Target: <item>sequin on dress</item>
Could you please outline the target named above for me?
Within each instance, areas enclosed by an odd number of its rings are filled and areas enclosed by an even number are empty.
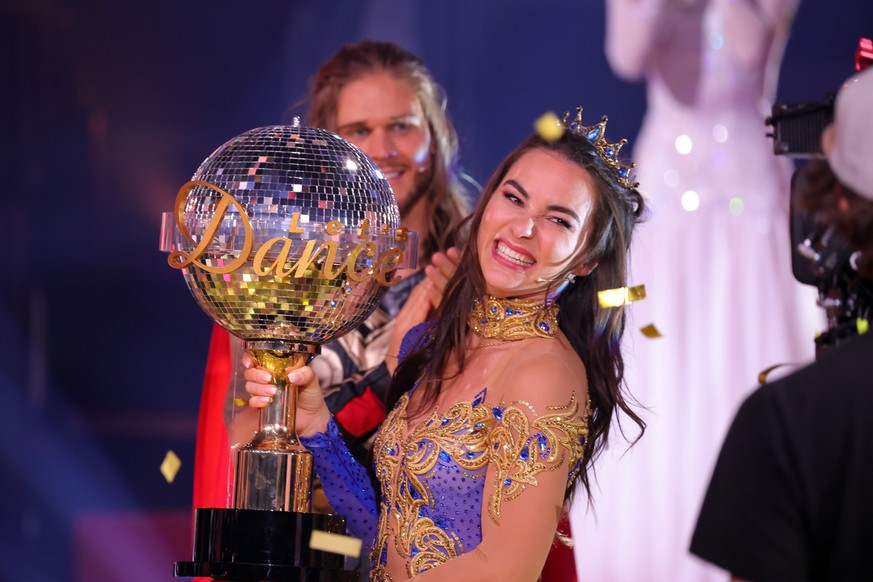
[[[502,508],[537,483],[539,473],[566,468],[568,488],[572,483],[581,464],[587,432],[587,418],[574,395],[564,404],[549,407],[541,413],[524,401],[488,403],[486,388],[472,401],[458,402],[442,414],[436,410],[407,434],[406,411],[410,395],[404,395],[387,418],[374,445],[375,470],[383,492],[377,508],[376,495],[365,469],[350,456],[332,420],[327,431],[301,440],[314,453],[316,470],[334,509],[346,517],[349,534],[361,538],[370,550],[371,580],[391,580],[385,569],[389,546],[404,560],[410,577],[474,549],[481,543],[482,518],[499,523]],[[485,476],[488,469],[497,472],[493,490],[485,491]]]

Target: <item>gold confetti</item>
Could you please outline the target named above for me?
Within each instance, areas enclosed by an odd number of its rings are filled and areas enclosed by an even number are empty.
[[[657,338],[662,336],[658,329],[656,328],[654,324],[650,324],[640,329],[640,330],[645,337],[650,338]]]
[[[861,318],[857,318],[856,322],[856,326],[858,334],[861,335],[865,334],[869,328],[869,320]]]
[[[356,538],[313,529],[309,545],[310,549],[323,551],[355,557],[359,557],[361,552],[362,545],[362,541]]]
[[[245,406],[249,403],[246,399],[240,398],[234,398],[232,402],[235,407],[240,407]]]
[[[548,142],[556,141],[561,138],[564,132],[564,128],[561,124],[557,115],[552,112],[547,112],[538,118],[534,123],[534,127],[538,135],[544,140]]]
[[[624,287],[613,289],[603,290],[598,292],[598,298],[600,306],[605,308],[612,307],[618,307],[646,298],[645,285],[639,285],[634,287]]]
[[[181,466],[181,461],[177,455],[170,449],[166,454],[162,463],[161,462],[160,471],[168,483],[172,483],[174,480]]]
[[[768,376],[775,370],[787,366],[798,366],[798,364],[788,363],[782,363],[773,365],[765,369],[758,374],[758,381],[761,386],[767,383]]]

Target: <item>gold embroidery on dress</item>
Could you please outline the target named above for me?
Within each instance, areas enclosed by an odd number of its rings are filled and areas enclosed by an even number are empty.
[[[390,576],[382,565],[377,566],[370,572],[369,577],[370,582],[394,582],[392,577]]]
[[[382,487],[377,535],[370,557],[374,568],[371,573],[373,580],[390,580],[382,562],[390,534],[394,535],[394,549],[407,563],[407,575],[412,576],[437,566],[467,551],[457,533],[443,524],[435,523],[435,500],[428,482],[438,469],[438,462],[453,461],[468,478],[483,479],[488,465],[493,462],[496,473],[495,490],[488,502],[490,517],[497,523],[502,502],[513,500],[529,485],[536,485],[536,475],[545,470],[555,470],[568,458],[569,485],[574,477],[583,453],[587,427],[586,420],[577,416],[578,402],[574,395],[566,405],[548,408],[549,414],[538,416],[530,404],[522,401],[491,407],[485,404],[485,389],[473,402],[459,402],[442,415],[435,409],[429,417],[404,437],[405,417],[410,396],[404,395],[385,421],[374,445],[377,475]]]
[[[578,403],[574,393],[567,405],[547,408],[554,413],[538,416],[529,403],[517,400],[509,406],[501,405],[493,409],[494,416],[502,421],[492,432],[492,459],[496,472],[494,484],[495,490],[488,504],[490,517],[494,523],[499,523],[501,504],[517,497],[528,485],[537,486],[537,474],[545,470],[554,471],[568,458],[569,475],[568,484],[572,482],[584,452],[584,444],[588,434],[587,417],[577,417]],[[529,415],[533,417],[533,423],[528,419]]]
[[[382,484],[383,494],[376,541],[371,554],[371,562],[378,564],[390,534],[389,519],[394,533],[396,553],[408,561],[407,569],[410,577],[464,553],[463,543],[458,535],[435,524],[432,518],[422,514],[422,508],[428,508],[433,514],[434,504],[428,480],[440,460],[453,460],[470,478],[484,478],[484,470],[488,462],[487,453],[490,418],[488,409],[483,404],[484,392],[473,402],[459,402],[441,416],[436,410],[404,439],[401,431],[406,423],[402,421],[408,405],[408,395],[404,395],[396,408],[389,414],[375,443],[377,474]]]

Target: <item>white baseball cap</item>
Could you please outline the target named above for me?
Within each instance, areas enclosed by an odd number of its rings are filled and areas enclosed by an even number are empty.
[[[829,143],[828,162],[839,180],[854,191],[868,199],[873,200],[873,67],[869,67],[846,81],[838,92],[835,103],[833,124],[826,139]]]

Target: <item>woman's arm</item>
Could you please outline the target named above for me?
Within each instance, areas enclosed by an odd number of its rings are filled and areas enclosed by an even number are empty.
[[[584,437],[587,433],[587,397],[584,370],[565,365],[553,355],[543,354],[525,361],[503,374],[501,382],[507,386],[500,408],[500,419],[492,434],[493,443],[498,449],[487,469],[481,516],[482,540],[477,548],[415,577],[419,582],[491,580],[535,581],[539,577],[555,535],[571,470],[575,469],[584,449]]]
[[[375,540],[378,520],[378,509],[375,493],[367,471],[352,455],[345,443],[335,422],[331,418],[324,432],[300,438],[303,445],[313,454],[315,471],[319,478],[333,510],[338,514],[346,518],[348,534],[362,540],[364,547],[361,554],[366,557]]]
[[[619,77],[628,81],[637,81],[643,78],[657,38],[661,24],[661,16],[668,0],[606,0],[606,30],[605,51],[607,59],[614,73]]]
[[[738,63],[753,70],[764,71],[764,95],[771,99],[775,94],[783,53],[798,5],[799,0],[712,0],[717,2],[724,21],[725,50],[729,51]]]

